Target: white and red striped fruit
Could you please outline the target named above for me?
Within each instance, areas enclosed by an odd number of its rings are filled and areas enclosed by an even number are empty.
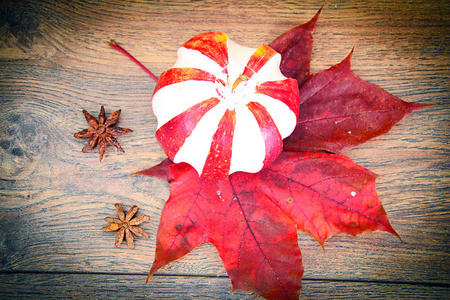
[[[185,162],[193,166],[204,179],[223,179],[233,172],[240,171],[255,173],[271,163],[282,152],[282,139],[291,134],[296,125],[299,106],[299,95],[297,82],[282,75],[279,69],[281,56],[267,45],[263,45],[256,49],[242,46],[230,40],[225,33],[216,31],[199,34],[188,41],[178,50],[178,59],[174,66],[161,74],[152,98],[152,108],[158,122],[156,137],[167,156],[176,163]]]

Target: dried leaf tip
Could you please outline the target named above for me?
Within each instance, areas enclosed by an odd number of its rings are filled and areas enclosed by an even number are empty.
[[[114,245],[117,249],[122,242],[124,238],[127,242],[129,249],[134,249],[134,239],[133,234],[146,238],[149,238],[149,236],[142,228],[136,227],[149,220],[149,216],[145,215],[134,217],[138,210],[138,206],[133,205],[126,215],[124,211],[120,204],[116,203],[115,205],[117,212],[118,219],[107,217],[104,219],[112,224],[104,226],[101,230],[106,231],[113,232],[117,231]]]

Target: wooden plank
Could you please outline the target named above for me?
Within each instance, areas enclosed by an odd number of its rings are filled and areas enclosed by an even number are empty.
[[[145,276],[139,275],[77,274],[0,274],[0,298],[5,299],[20,299],[25,297],[32,299],[84,299],[88,298],[103,299],[186,299],[264,299],[248,292],[238,291],[231,293],[231,284],[228,277],[210,277],[156,276],[145,285]],[[447,298],[450,288],[445,286],[399,284],[385,283],[349,282],[342,281],[334,282],[303,280],[302,299],[367,299],[371,298],[394,299],[407,299],[414,295],[414,299],[443,299]]]
[[[176,60],[176,49],[188,38],[206,30],[224,30],[237,42],[253,47],[269,42],[284,31],[309,20],[320,7],[315,1],[169,1],[124,3],[115,1],[28,1],[25,8],[21,2],[5,1],[0,4],[1,25],[0,52],[0,223],[0,271],[37,272],[117,272],[146,274],[151,265],[160,213],[168,196],[168,185],[162,180],[138,177],[128,178],[129,174],[156,164],[165,157],[154,137],[156,121],[151,112],[150,99],[155,83],[143,72],[126,58],[106,45],[105,41],[113,37],[158,75]],[[327,241],[325,251],[310,237],[299,231],[299,244],[302,251],[306,278],[336,280],[370,280],[370,284],[325,282],[322,287],[332,299],[349,294],[352,289],[368,292],[370,297],[377,297],[378,287],[386,296],[405,295],[425,296],[436,287],[421,284],[449,284],[449,146],[448,132],[449,128],[449,4],[444,1],[351,1],[325,5],[315,31],[312,71],[317,72],[339,62],[356,46],[351,65],[357,74],[407,101],[437,104],[432,107],[414,113],[394,127],[389,134],[379,137],[347,153],[355,161],[382,176],[377,181],[378,191],[393,225],[404,241],[380,232],[357,237],[337,236]],[[198,289],[220,299],[229,297],[229,279],[202,279],[205,288],[198,288],[198,278],[188,275],[226,275],[216,250],[210,245],[202,245],[191,254],[161,270],[159,274],[186,275],[182,277],[155,277],[154,286],[176,299],[177,293]],[[121,107],[122,113],[118,126],[134,129],[133,133],[117,138],[127,153],[117,153],[109,147],[104,161],[100,164],[96,150],[86,154],[80,152],[86,141],[73,139],[73,133],[87,127],[81,109],[97,114],[101,105],[105,106],[108,115]],[[150,215],[151,219],[142,226],[151,236],[149,240],[137,239],[135,251],[113,248],[113,234],[100,231],[106,216],[115,216],[115,202],[122,203],[127,210],[133,203],[141,207],[140,213]],[[67,294],[81,285],[81,279],[70,279],[72,275],[1,275],[16,282],[43,281],[38,286],[52,285],[52,281],[68,280],[67,291],[61,290],[59,295]],[[378,280],[416,283],[420,285],[384,284]],[[310,285],[320,295],[318,282],[314,281],[304,287],[304,295]],[[175,281],[182,283],[181,288],[173,287]],[[341,285],[345,291],[333,290]],[[108,282],[118,280],[113,275]]]

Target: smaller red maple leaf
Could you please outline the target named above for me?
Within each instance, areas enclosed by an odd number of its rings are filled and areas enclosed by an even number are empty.
[[[310,64],[313,47],[313,31],[322,9],[322,7],[309,22],[295,27],[281,35],[269,44],[269,46],[281,54],[282,60],[281,59],[280,69],[284,76],[296,79],[300,88],[310,75]]]
[[[74,138],[89,138],[87,145],[83,147],[82,152],[85,153],[91,150],[96,146],[98,147],[99,157],[101,163],[103,159],[106,149],[107,143],[116,147],[120,152],[125,152],[120,145],[114,136],[116,136],[131,132],[131,129],[114,126],[118,121],[121,111],[120,109],[116,111],[107,118],[106,118],[104,106],[102,106],[97,120],[94,116],[90,115],[85,109],[83,112],[87,122],[92,128],[85,129],[79,132],[74,134]]]
[[[375,84],[365,81],[352,72],[350,62],[353,50],[342,62],[326,70],[311,75],[300,88],[300,110],[296,128],[292,134],[284,140],[284,150],[293,151],[302,151],[342,153],[351,149],[358,145],[387,132],[397,123],[415,110],[430,106],[429,104],[406,102],[391,94]]]

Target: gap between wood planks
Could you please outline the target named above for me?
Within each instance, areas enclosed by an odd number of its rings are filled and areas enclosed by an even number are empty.
[[[401,281],[379,280],[350,279],[320,278],[313,278],[303,277],[302,280],[304,282],[335,282],[358,283],[390,284],[398,284],[413,285],[415,286],[420,285],[434,287],[443,287],[450,288],[450,284],[441,283],[435,282],[419,282]],[[87,272],[75,271],[71,272],[55,271],[0,271],[0,275],[17,274],[29,274],[56,275],[94,275],[117,276],[138,276],[147,277],[147,273],[138,273],[116,272]],[[214,275],[184,274],[156,274],[152,277],[185,277],[208,278],[230,278],[226,275]]]

